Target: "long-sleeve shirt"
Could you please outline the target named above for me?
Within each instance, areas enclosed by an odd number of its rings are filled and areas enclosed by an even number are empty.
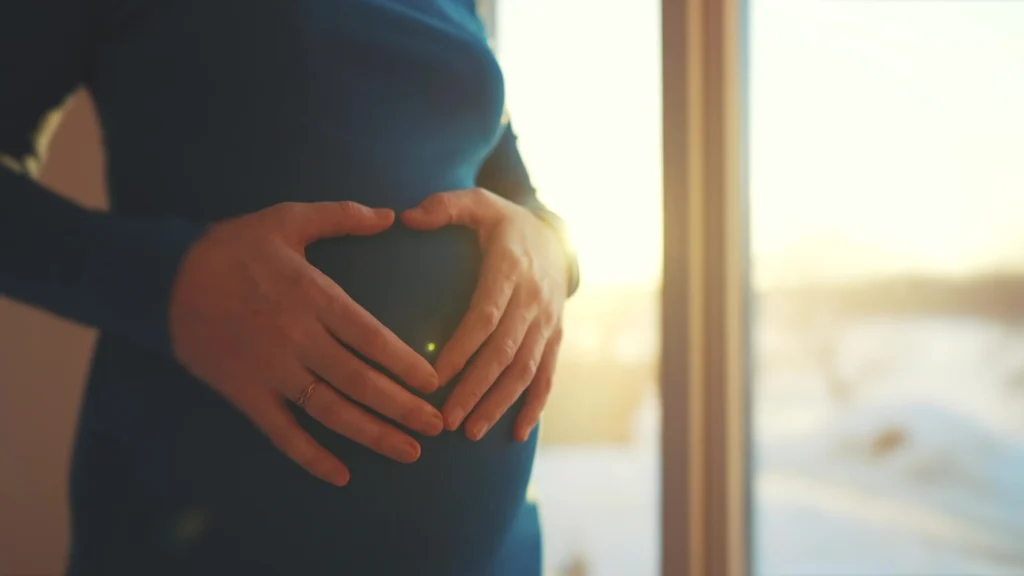
[[[0,215],[0,292],[76,320],[165,349],[167,296],[181,255],[202,231],[201,222],[290,197],[286,190],[264,191],[248,182],[266,170],[285,170],[310,142],[299,143],[279,157],[263,158],[271,164],[238,166],[239,174],[218,174],[218,183],[236,188],[247,186],[252,197],[242,204],[233,198],[244,190],[225,191],[210,185],[154,186],[155,180],[173,170],[196,171],[189,184],[206,171],[226,168],[225,153],[257,161],[262,155],[255,148],[269,149],[264,139],[295,136],[296,129],[283,126],[313,113],[302,98],[282,99],[282,93],[305,89],[325,95],[347,77],[340,73],[316,86],[309,85],[313,79],[289,73],[271,88],[272,70],[261,72],[259,47],[244,45],[245,39],[265,43],[262,64],[288,66],[287,53],[272,54],[277,45],[258,39],[261,32],[273,37],[274,29],[258,30],[261,9],[240,5],[199,10],[194,16],[221,16],[225,26],[249,27],[249,38],[217,37],[196,38],[215,54],[167,40],[160,47],[163,61],[138,53],[134,59],[113,53],[107,36],[143,29],[133,18],[158,11],[131,1],[35,0],[4,8],[0,24],[0,166],[0,188],[4,208]],[[91,212],[47,191],[31,179],[40,165],[46,142],[65,99],[81,83],[97,91],[112,173],[111,213]],[[481,138],[473,157],[459,159],[470,166],[480,165],[478,184],[550,216],[538,201],[509,125],[505,125],[481,165]],[[353,41],[347,46],[353,53],[325,52],[324,62],[349,59],[360,67],[400,78],[403,68],[381,54],[369,55]],[[420,130],[421,138],[407,139],[409,130],[398,133],[408,147],[422,147],[424,161],[435,146],[466,139],[460,131],[434,128]],[[433,75],[417,69],[420,82],[434,92],[447,82],[452,93],[468,83],[471,92],[482,92],[479,75],[445,78],[464,71],[454,69]],[[491,91],[473,104],[490,106],[491,123],[503,95],[491,85]],[[389,111],[377,98],[388,98],[401,106],[409,96],[384,90],[365,105]],[[128,83],[130,95],[109,103],[101,92]],[[211,114],[218,116],[223,129],[240,128],[232,134],[206,134]],[[375,162],[397,161],[397,156],[382,146]],[[319,8],[340,19],[357,8]],[[416,195],[402,195],[398,188],[389,200],[408,203]],[[349,114],[363,113],[341,101],[333,106]],[[444,116],[428,103],[415,113]],[[222,110],[216,105],[237,96],[233,111]],[[213,147],[196,141],[213,135],[222,136]],[[383,199],[364,192],[360,198],[378,206]],[[477,68],[490,63],[478,44]],[[172,70],[138,70],[149,62]],[[343,153],[336,141],[321,149]],[[417,173],[407,162],[392,169]],[[276,110],[255,110],[268,99]],[[224,70],[203,61],[219,57]],[[400,2],[386,11],[402,16]],[[145,163],[122,157],[146,155]],[[254,99],[264,89],[276,95]],[[139,148],[132,154],[121,154],[121,148]],[[101,74],[130,76],[104,80]],[[494,128],[473,117],[479,128]],[[189,19],[188,6],[177,17]],[[216,25],[202,27],[221,35]],[[361,147],[353,138],[348,147]],[[348,26],[362,26],[358,18]],[[386,20],[378,30],[389,30]]]
[[[248,423],[170,359],[167,327],[169,292],[182,256],[209,223],[287,201],[349,200],[403,211],[432,193],[481,185],[556,221],[538,201],[504,115],[503,77],[470,0],[34,0],[6,3],[0,11],[0,293],[99,328],[101,336],[83,409],[73,474],[73,574],[157,573],[145,562],[180,561],[193,573],[266,565],[267,574],[277,562],[308,562],[300,573],[361,573],[359,561],[400,570],[432,561],[420,574],[474,573],[496,554],[521,509],[534,446],[509,441],[511,420],[507,417],[481,442],[470,446],[454,434],[425,440],[422,461],[404,469],[303,421],[353,469],[353,487],[330,493],[282,459]],[[377,237],[327,240],[309,247],[307,257],[409,344],[442,343],[454,329],[475,283],[479,257],[475,237],[461,229],[417,234],[398,225]],[[71,91],[83,84],[95,98],[107,154],[110,211],[91,211],[59,197],[33,180],[57,112]],[[184,544],[177,541],[176,523],[196,510],[210,525]],[[406,549],[393,551],[383,543],[390,529]],[[294,525],[257,530],[260,519]]]

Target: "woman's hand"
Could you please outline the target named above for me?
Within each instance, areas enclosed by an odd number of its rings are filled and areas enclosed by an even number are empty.
[[[426,402],[358,359],[342,343],[375,361],[418,390],[429,393],[437,388],[438,379],[431,365],[351,299],[341,288],[305,260],[304,248],[313,241],[333,236],[377,234],[393,225],[394,212],[382,209],[374,210],[349,202],[287,203],[216,224],[186,254],[176,280],[170,308],[171,340],[175,355],[183,365],[245,414],[280,450],[311,473],[338,486],[348,483],[349,470],[300,426],[286,407],[288,399],[297,403],[328,428],[399,462],[416,461],[421,447],[412,437],[367,411],[364,405],[422,434],[437,435],[444,429],[441,414]]]
[[[455,431],[464,421],[467,437],[479,440],[526,390],[526,399],[515,425],[514,435],[518,441],[525,441],[536,424],[550,391],[561,337],[561,317],[568,286],[568,267],[566,251],[557,234],[551,227],[526,209],[488,191],[478,189],[433,194],[417,207],[401,213],[402,223],[415,230],[432,230],[449,225],[467,226],[477,232],[484,254],[481,277],[468,310],[450,341],[445,345],[434,365],[442,385],[461,371],[463,375],[442,409],[447,429]]]

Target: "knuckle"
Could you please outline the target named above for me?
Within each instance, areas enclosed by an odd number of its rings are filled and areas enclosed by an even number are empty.
[[[395,455],[401,453],[401,444],[396,440],[391,438],[390,435],[379,432],[375,435],[374,446],[374,450],[381,453]]]
[[[468,411],[479,403],[485,393],[486,387],[479,380],[475,380],[458,389],[458,398],[452,402],[453,407],[462,409],[464,413]]]
[[[491,406],[478,408],[472,417],[472,421],[467,422],[467,428],[470,429],[475,425],[477,426],[482,425],[486,426],[491,423],[495,422],[500,419],[501,413],[500,409]]]
[[[316,451],[310,449],[303,452],[302,460],[296,459],[297,463],[310,473],[319,478],[327,478],[329,467],[329,459]]]
[[[387,454],[395,452],[394,448],[397,444],[385,431],[381,425],[374,425],[368,430],[366,442],[368,447],[372,450],[381,454]]]
[[[484,391],[483,386],[473,386],[465,392],[463,400],[465,400],[460,404],[463,408],[468,410],[479,403],[483,397]]]
[[[518,348],[515,343],[509,340],[503,340],[497,345],[495,355],[497,361],[500,365],[508,367],[515,358]]]
[[[386,333],[376,329],[368,331],[365,337],[365,346],[374,353],[387,357],[393,352],[391,342]]]
[[[337,298],[328,291],[323,289],[316,281],[310,281],[303,286],[300,290],[301,296],[304,302],[311,304],[317,311],[325,310],[330,311],[336,309],[337,305]]]
[[[558,315],[553,310],[545,309],[539,314],[538,319],[542,326],[552,332],[551,338],[555,337],[554,336],[552,328],[556,326],[558,322]]]
[[[528,381],[532,379],[538,372],[540,362],[538,358],[532,357],[522,363],[520,370],[520,373],[523,378]]]
[[[267,435],[269,435],[274,445],[282,452],[304,467],[308,468],[315,462],[315,453],[301,435],[291,430],[283,429],[278,429]]]
[[[496,329],[502,317],[502,310],[495,305],[489,305],[482,308],[480,315],[481,319],[481,323],[485,329],[489,332]]]
[[[363,212],[362,207],[357,203],[350,201],[343,201],[337,204],[337,208],[339,215],[343,218],[353,217]]]
[[[319,291],[315,279],[309,274],[296,272],[283,275],[280,281],[279,290],[277,293],[277,298],[283,305],[288,306],[300,305],[306,302]]]
[[[306,298],[319,296],[323,291],[318,279],[315,274],[305,273],[301,273],[297,275],[295,285],[299,297]]]
[[[299,219],[301,212],[301,203],[292,201],[286,201],[275,205],[270,208],[271,213],[282,221],[286,225],[294,224]]]
[[[340,287],[328,285],[325,287],[319,287],[316,291],[317,294],[315,302],[320,308],[320,310],[325,312],[339,321],[348,321],[351,316],[350,312],[351,300],[345,292]]]
[[[277,325],[281,336],[285,342],[294,348],[303,348],[307,342],[308,336],[308,332],[302,324],[286,316],[279,318]]]
[[[435,208],[445,212],[449,212],[454,208],[454,204],[452,196],[448,194],[441,193],[435,195],[430,199]]]
[[[295,461],[308,470],[314,472],[321,468],[321,463],[315,452],[303,440],[297,440],[292,446],[291,456],[295,459]]]
[[[415,404],[406,400],[405,398],[400,398],[395,401],[393,411],[395,415],[395,420],[408,427],[413,428],[418,419],[419,412]]]
[[[526,300],[531,303],[536,303],[542,301],[544,296],[544,292],[543,287],[537,279],[532,277],[525,281],[524,281],[520,288],[521,289]]]
[[[502,272],[508,277],[517,277],[527,266],[527,258],[514,249],[508,248],[503,255],[503,265]]]

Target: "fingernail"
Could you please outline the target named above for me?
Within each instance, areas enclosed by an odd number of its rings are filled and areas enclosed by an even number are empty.
[[[423,378],[422,384],[419,388],[425,393],[432,393],[436,391],[439,387],[438,378],[434,375]]]
[[[448,430],[453,431],[457,429],[461,424],[464,417],[464,410],[457,408],[451,411],[446,418],[446,426]]]
[[[446,385],[450,379],[447,369],[440,369],[444,367],[435,366],[436,375],[438,386],[442,387]]]
[[[481,439],[485,435],[489,428],[491,424],[484,422],[475,422],[467,432],[467,436],[472,440],[476,441]]]
[[[425,411],[425,424],[423,432],[428,435],[435,436],[439,434],[444,428],[444,423],[443,416],[438,411],[431,408]]]
[[[330,481],[336,486],[340,487],[345,486],[348,482],[350,478],[348,471],[343,469],[338,469],[340,470],[336,470],[330,474]]]
[[[398,454],[402,462],[409,463],[413,462],[418,459],[420,452],[420,448],[418,444],[411,440],[403,440],[397,447]]]
[[[518,434],[517,433],[518,438],[517,438],[519,442],[526,442],[529,438],[532,432],[535,425],[531,425],[530,427],[526,428],[520,428]]]

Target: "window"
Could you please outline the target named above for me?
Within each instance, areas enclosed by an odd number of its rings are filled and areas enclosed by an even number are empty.
[[[750,0],[750,218],[756,315],[751,326],[753,347],[754,565],[762,576],[970,576],[1024,573],[1024,255],[1024,33],[1024,4],[1012,2],[822,2],[806,0]]]
[[[660,406],[658,384],[662,228],[660,46],[659,1],[513,0],[496,3],[496,48],[506,76],[507,102],[520,145],[542,200],[566,219],[579,250],[584,284],[565,310],[565,336],[554,389],[542,425],[540,446],[534,474],[534,490],[543,521],[546,573],[556,576],[654,576],[660,573]]]

